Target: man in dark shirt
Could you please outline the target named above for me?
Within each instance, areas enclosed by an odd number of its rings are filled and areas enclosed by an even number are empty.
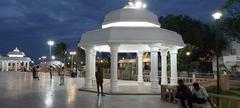
[[[187,100],[189,108],[193,108],[191,98],[192,93],[191,95],[191,90],[184,84],[183,80],[178,80],[178,81],[179,86],[178,84],[177,89],[176,96],[175,97],[179,99],[181,104],[183,108],[187,108],[187,106],[185,104],[185,100]]]
[[[99,97],[99,87],[101,87],[101,92],[102,96],[105,96],[103,92],[103,72],[101,68],[99,67],[97,67],[97,70],[95,74],[97,85],[97,89],[98,95]]]

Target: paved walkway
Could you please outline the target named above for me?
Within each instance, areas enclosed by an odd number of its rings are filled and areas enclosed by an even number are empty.
[[[158,89],[152,89],[151,86],[150,82],[139,83],[136,81],[122,80],[118,80],[118,92],[116,93],[110,93],[110,80],[108,79],[104,79],[103,88],[104,88],[104,92],[108,94],[120,94],[125,95],[123,94],[131,95],[129,94],[134,95],[134,94],[137,95],[159,95],[160,97],[160,85]],[[88,91],[90,91],[97,92],[97,88],[96,85],[97,87],[95,80],[93,82],[93,88],[91,89],[86,90]],[[80,90],[83,91],[81,90],[85,91],[86,89],[84,88],[83,84],[79,84],[81,85]],[[80,78],[81,82],[84,82],[84,78]]]
[[[17,72],[0,72],[0,107],[3,108],[81,108],[79,107],[86,108],[168,108],[176,108],[176,105],[164,102],[160,100],[160,96],[156,95],[108,95],[104,97],[99,97],[94,93],[79,91],[78,90],[82,85],[82,79],[78,78],[71,78],[67,77],[65,80],[65,86],[59,86],[59,77],[55,76],[54,75],[54,79],[50,80],[48,74],[42,73],[40,75],[40,80],[38,81],[32,80],[31,73]]]

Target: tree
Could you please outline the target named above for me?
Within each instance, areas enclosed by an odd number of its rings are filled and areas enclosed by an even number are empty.
[[[61,43],[56,44],[53,49],[53,54],[62,61],[66,62],[65,61],[65,59],[67,56],[67,45],[63,42],[59,42]]]
[[[204,65],[210,67],[213,55],[216,54],[216,47],[220,48],[220,52],[224,49],[225,49],[227,44],[226,43],[225,39],[221,33],[217,32],[217,29],[213,29],[213,27],[209,25],[205,24],[198,20],[195,20],[188,16],[179,15],[179,16],[168,15],[168,16],[159,18],[159,22],[161,23],[162,28],[168,29],[176,32],[182,35],[184,41],[187,45],[187,47],[186,47],[181,50],[179,50],[179,54],[178,55],[180,58],[178,62],[179,62],[179,69],[185,69],[189,66],[192,65],[188,63],[190,58],[191,58],[191,61],[195,61],[201,63],[199,64]],[[186,57],[186,51],[191,49],[188,49],[192,47],[193,48],[191,52],[191,57]],[[181,64],[188,64],[188,66],[184,66]]]
[[[228,37],[235,39],[240,40],[240,0],[227,0],[224,5],[221,6],[220,9],[224,14],[225,12],[223,19],[219,25],[221,28],[221,30],[225,32]]]
[[[82,63],[85,64],[85,53],[84,49],[83,49],[79,47],[77,47],[77,63],[78,61],[81,65]]]

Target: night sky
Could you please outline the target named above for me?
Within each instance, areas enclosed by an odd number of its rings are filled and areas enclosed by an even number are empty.
[[[51,39],[57,42],[66,42],[68,45],[70,50],[74,49],[82,33],[91,30],[100,28],[104,18],[105,14],[113,10],[121,8],[126,5],[128,0],[0,0],[0,53],[3,57],[8,52],[16,47],[25,52],[27,56],[29,56],[35,60],[41,56],[49,54],[49,47],[46,43],[47,40]],[[206,23],[211,23],[212,21],[211,14],[217,10],[224,2],[226,0],[145,0],[145,3],[148,5],[147,9],[150,10],[159,16],[165,16],[169,14],[178,15],[182,14],[187,15],[205,22]]]

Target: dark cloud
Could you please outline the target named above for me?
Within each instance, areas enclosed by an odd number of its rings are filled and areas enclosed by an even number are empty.
[[[1,46],[0,53],[3,55],[9,51],[17,46],[24,51],[28,55],[35,58],[35,59],[42,55],[48,55],[48,47],[46,43],[47,39],[52,39],[58,42],[62,41],[67,42],[71,49],[75,48],[77,42],[81,35],[83,33],[90,30],[96,29],[101,27],[101,24],[104,18],[105,14],[113,10],[118,9],[126,5],[128,0],[1,0],[0,7],[0,48]],[[148,5],[148,9],[160,16],[171,14],[176,14],[174,15],[183,14],[189,15],[195,18],[207,22],[211,22],[211,13],[219,7],[225,0],[144,0]]]

